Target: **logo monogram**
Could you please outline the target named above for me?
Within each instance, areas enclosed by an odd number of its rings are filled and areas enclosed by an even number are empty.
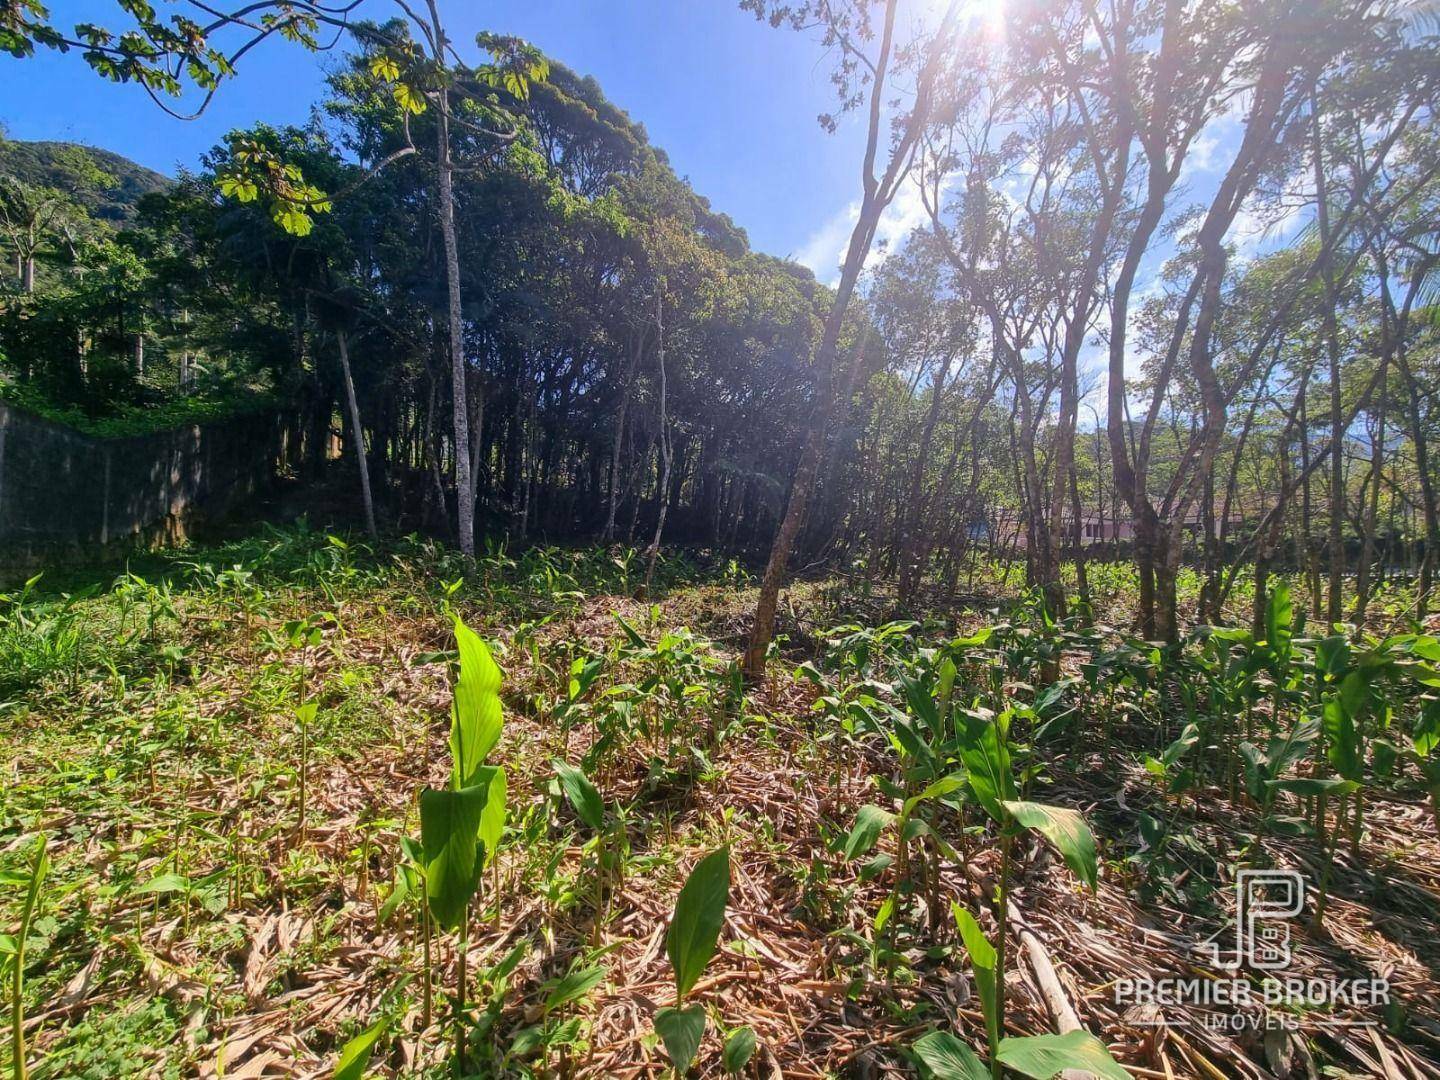
[[[1290,927],[1285,922],[1303,911],[1306,886],[1301,874],[1292,871],[1243,869],[1236,874],[1236,894],[1235,944],[1233,950],[1224,949],[1216,940],[1221,932],[1201,944],[1200,948],[1217,967],[1229,972],[1245,967],[1258,971],[1275,971],[1287,968],[1291,961]]]

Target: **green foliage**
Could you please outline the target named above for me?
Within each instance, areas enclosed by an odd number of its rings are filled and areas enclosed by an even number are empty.
[[[582,771],[557,759],[552,763],[560,779],[567,798],[581,820],[591,829],[600,832],[604,827],[604,802],[598,791]]]
[[[683,1001],[698,979],[714,953],[728,903],[731,877],[729,847],[723,847],[703,857],[693,868],[678,896],[666,938],[666,949],[675,977],[677,1000]]]
[[[926,1071],[925,1075],[936,1080],[990,1080],[991,1072],[971,1048],[949,1033],[936,1030],[924,1036],[912,1046],[912,1052]]]
[[[748,1026],[743,1026],[733,1031],[726,1040],[722,1052],[722,1066],[727,1073],[740,1074],[752,1058],[757,1047],[757,1040],[755,1030]]]
[[[474,786],[458,789],[427,789],[420,794],[421,840],[426,859],[425,875],[427,900],[430,910],[442,927],[454,931],[465,917],[470,902],[478,886],[485,855],[479,840],[482,817],[488,804],[490,781],[498,770],[481,771]]]
[[[706,1025],[706,1014],[703,1006],[697,1004],[687,1008],[665,1007],[656,1011],[654,1018],[654,1027],[661,1037],[667,1052],[678,1073],[683,1075],[693,1062],[703,1038]]]
[[[484,642],[460,620],[455,619],[454,629],[459,655],[459,676],[455,684],[450,741],[450,749],[453,763],[452,786],[457,789],[472,786],[481,766],[500,738],[503,721],[500,697],[501,673]]]
[[[1097,884],[1098,863],[1093,835],[1078,812],[1071,809],[1024,801],[1005,801],[1002,806],[1020,825],[1034,829],[1046,837],[1059,851],[1070,870],[1093,890]]]
[[[1008,1068],[1036,1080],[1048,1080],[1067,1070],[1083,1071],[1108,1080],[1129,1080],[1131,1074],[1115,1062],[1104,1045],[1088,1032],[1077,1030],[1061,1035],[1045,1035],[1002,1039],[999,1049],[999,1060]]]
[[[389,1018],[382,1018],[351,1039],[347,1041],[342,1050],[332,1075],[332,1080],[362,1080],[367,1070],[375,1046],[387,1032],[390,1022]]]

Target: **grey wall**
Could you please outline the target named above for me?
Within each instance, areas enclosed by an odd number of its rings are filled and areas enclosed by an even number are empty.
[[[299,448],[295,418],[283,414],[261,413],[218,423],[188,426],[130,438],[100,439],[49,422],[0,402],[0,581],[10,583],[48,565],[97,562],[136,547],[182,539],[197,510],[212,514],[266,484]]]

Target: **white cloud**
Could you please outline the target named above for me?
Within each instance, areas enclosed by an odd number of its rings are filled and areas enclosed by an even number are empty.
[[[792,256],[795,261],[810,268],[821,282],[832,286],[838,281],[841,267],[855,225],[859,218],[861,204],[857,199],[832,216],[812,232],[800,250]],[[881,264],[889,253],[899,248],[912,231],[928,223],[928,215],[919,185],[907,181],[900,189],[881,217],[866,263],[868,269]]]

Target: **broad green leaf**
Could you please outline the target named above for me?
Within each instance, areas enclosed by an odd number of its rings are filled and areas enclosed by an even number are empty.
[[[654,1019],[654,1027],[664,1043],[667,1052],[678,1073],[683,1076],[693,1063],[703,1037],[706,1025],[706,1014],[703,1006],[698,1004],[685,1009],[665,1008],[657,1010]]]
[[[1288,585],[1282,582],[1277,584],[1271,589],[1266,609],[1265,623],[1267,643],[1272,655],[1280,662],[1287,660],[1290,654],[1294,613],[1291,595]]]
[[[1035,1080],[1049,1080],[1063,1071],[1071,1069],[1085,1071],[1107,1080],[1130,1080],[1131,1074],[1116,1062],[1102,1043],[1087,1031],[1077,1030],[1061,1035],[1051,1034],[1019,1038],[1006,1038],[1000,1042],[997,1058],[1007,1067]]]
[[[948,1032],[936,1030],[922,1037],[912,1047],[913,1053],[933,1080],[990,1080],[991,1072],[969,1046]]]
[[[476,774],[476,785],[487,785],[487,798],[481,817],[478,836],[483,848],[484,862],[488,864],[496,855],[503,835],[507,812],[507,776],[504,768],[499,766],[483,766]]]
[[[576,813],[586,825],[597,832],[602,831],[604,824],[604,804],[599,792],[582,771],[556,758],[553,764],[567,798]]]
[[[377,915],[377,923],[383,926],[392,918],[399,907],[410,894],[411,890],[410,878],[400,867],[397,871],[394,885],[388,894]]]
[[[457,617],[454,628],[459,656],[459,677],[455,686],[450,743],[452,758],[452,788],[473,787],[476,773],[500,738],[503,720],[500,697],[501,673],[484,642]]]
[[[193,886],[188,878],[173,872],[169,872],[155,877],[141,885],[134,891],[138,894],[163,894],[179,892],[189,892]]]
[[[998,823],[1005,819],[1001,804],[1016,797],[1008,749],[997,722],[987,717],[967,712],[961,718],[959,725],[960,755],[967,772],[971,788],[984,809]]]
[[[750,1061],[756,1049],[757,1041],[753,1027],[742,1026],[731,1033],[724,1046],[722,1054],[722,1066],[727,1073],[740,1073]]]
[[[938,736],[940,727],[940,714],[929,684],[924,680],[902,675],[901,682],[910,711],[925,724],[932,734]]]
[[[1039,831],[1058,849],[1067,865],[1092,890],[1097,887],[1098,866],[1094,837],[1080,814],[1071,809],[1024,801],[1007,801],[1003,806],[1023,826]]]
[[[542,1010],[548,1014],[556,1009],[581,999],[602,982],[607,972],[602,966],[580,968],[572,970],[549,987]]]
[[[1359,739],[1351,710],[1347,708],[1342,695],[1329,697],[1324,704],[1322,725],[1326,741],[1326,756],[1342,778],[1359,782],[1363,781],[1363,766]]]
[[[372,75],[387,82],[396,81],[399,77],[399,65],[394,59],[383,55],[377,55],[371,59],[369,67]]]
[[[1180,734],[1163,752],[1161,758],[1162,764],[1167,767],[1176,763],[1195,745],[1199,738],[1199,728],[1194,722],[1185,725]]]
[[[389,1018],[383,1018],[348,1041],[343,1048],[332,1076],[332,1080],[361,1080],[368,1068],[372,1052],[375,1045],[385,1032],[389,1023]]]
[[[952,903],[952,911],[974,971],[977,993],[980,998],[989,1036],[989,1042],[992,1046],[999,1037],[999,1019],[996,1008],[997,996],[996,970],[997,962],[997,953],[974,917],[967,909]]]
[[[716,850],[698,862],[680,891],[666,938],[666,948],[675,975],[678,1000],[683,1000],[698,979],[714,952],[728,902],[730,883],[730,854],[728,846]]]
[[[272,216],[275,221],[286,233],[296,236],[303,237],[309,235],[313,228],[313,220],[310,215],[297,207],[286,207],[282,205],[275,210]]]
[[[478,850],[480,824],[489,797],[488,782],[458,790],[425,788],[420,797],[422,844],[426,860],[426,896],[430,909],[443,928],[452,929],[458,926],[477,887],[482,866]]]
[[[886,895],[872,922],[872,927],[877,935],[883,932],[893,916],[895,907],[895,896],[893,892]]]
[[[844,854],[847,861],[865,854],[873,848],[884,828],[895,820],[894,814],[878,806],[868,805],[861,807],[857,813],[855,823],[845,841]]]
[[[1422,758],[1428,757],[1440,744],[1440,700],[1426,702],[1416,723],[1411,737],[1415,753]]]
[[[907,817],[912,814],[917,806],[924,802],[932,799],[941,798],[963,787],[965,783],[965,777],[959,774],[953,774],[934,781],[921,792],[907,800],[904,804],[902,810],[902,816]]]
[[[294,711],[297,722],[302,727],[308,727],[314,721],[318,711],[318,703],[313,701],[302,704],[296,707]]]
[[[393,97],[403,110],[414,115],[422,114],[426,108],[426,102],[423,94],[402,83],[396,83],[392,90]]]
[[[1363,716],[1370,703],[1370,679],[1365,671],[1356,670],[1348,673],[1341,682],[1339,694],[1341,705],[1352,720],[1358,720]]]
[[[617,612],[613,614],[629,642],[634,648],[641,649],[647,648],[644,640],[627,620]]]

